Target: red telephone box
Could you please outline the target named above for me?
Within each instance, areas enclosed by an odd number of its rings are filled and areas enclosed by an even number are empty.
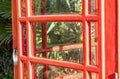
[[[14,66],[14,79],[118,79],[118,61],[117,63],[118,58],[117,33],[117,0],[12,0],[12,18],[13,28],[12,26],[13,32],[13,46],[14,50],[13,54]]]

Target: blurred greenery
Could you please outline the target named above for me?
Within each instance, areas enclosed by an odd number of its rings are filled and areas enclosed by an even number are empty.
[[[46,9],[46,13],[44,14],[71,14],[76,13],[81,14],[82,12],[82,0],[46,0],[45,4],[46,3],[46,5],[44,5],[45,9]],[[42,3],[44,3],[40,1],[42,0],[34,0],[33,4],[35,5],[35,14],[38,15],[42,14],[41,10],[42,8],[41,2]]]
[[[12,26],[11,21],[11,0],[0,0],[0,79],[13,79],[13,71],[12,56],[11,58],[12,54],[12,37],[11,24]]]

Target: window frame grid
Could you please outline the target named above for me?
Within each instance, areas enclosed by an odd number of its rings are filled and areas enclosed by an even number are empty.
[[[98,36],[100,36],[98,43],[100,40],[100,43],[94,45],[98,45],[98,49],[102,50],[101,49],[101,43],[100,39],[102,38],[101,35],[101,7],[101,2],[100,0],[96,1],[99,3],[98,6],[98,15],[89,15],[87,9],[89,5],[87,5],[89,1],[83,0],[83,11],[82,15],[68,15],[70,14],[62,15],[42,15],[36,16],[30,15],[30,4],[31,6],[30,0],[27,0],[26,3],[26,16],[23,17],[20,15],[21,11],[20,11],[21,9],[19,3],[22,1],[18,0],[17,0],[16,4],[18,4],[17,7],[17,14],[18,14],[17,18],[18,34],[18,65],[18,69],[20,70],[19,75],[19,79],[22,79],[23,77],[22,72],[23,74],[22,64],[21,62],[25,60],[27,60],[28,64],[28,78],[30,79],[34,78],[29,74],[32,74],[32,70],[31,63],[38,63],[53,65],[58,66],[63,66],[61,64],[63,63],[67,65],[68,63],[68,62],[52,60],[41,58],[33,57],[32,54],[33,56],[32,52],[36,53],[35,52],[34,50],[35,46],[35,39],[34,41],[33,38],[34,36],[33,33],[30,23],[31,22],[45,22],[49,21],[52,22],[56,21],[59,22],[63,21],[67,22],[70,21],[74,22],[75,21],[79,22],[83,22],[83,35],[84,43],[83,41],[84,55],[84,64],[82,65],[77,64],[73,63],[70,63],[68,68],[72,68],[79,69],[84,71],[84,79],[87,79],[88,74],[87,76],[88,71],[96,72],[101,75],[100,76],[99,78],[102,79],[102,69],[100,72],[100,70],[102,67],[102,62],[99,60],[103,57],[102,56],[100,53],[99,56],[98,61],[100,66],[96,67],[92,66],[88,66],[89,59],[88,58],[90,57],[88,57],[90,49],[90,41],[87,39],[90,39],[89,32],[87,31],[89,31],[88,27],[87,22],[90,21],[98,22],[99,26],[97,27],[100,28]],[[21,44],[22,44],[22,29],[20,25],[21,22],[26,22],[27,34],[27,52],[28,52],[26,57],[22,55],[22,48],[23,48]],[[43,51],[45,53],[50,50],[52,50],[47,48],[46,39],[46,29],[42,29],[42,30],[45,35],[42,35],[43,39],[43,45],[41,50],[37,50],[39,51]],[[43,63],[43,60],[44,61],[48,62],[47,63]],[[33,42],[31,44],[31,40],[33,40]],[[44,27],[47,26],[43,24],[43,25]],[[68,66],[64,66],[64,64],[63,67],[67,67]],[[38,62],[38,61],[42,61],[42,62]],[[51,63],[48,63],[49,61]],[[43,12],[45,12],[44,10]],[[101,50],[100,52],[102,52]],[[58,64],[56,64],[57,62]],[[45,79],[47,79],[46,77]],[[67,18],[68,17],[70,18]],[[47,66],[46,67],[47,69]],[[74,66],[76,67],[73,67]],[[82,68],[79,68],[80,67]]]

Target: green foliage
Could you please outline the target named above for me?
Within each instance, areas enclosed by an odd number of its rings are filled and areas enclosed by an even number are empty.
[[[7,24],[9,25],[5,24],[7,25],[2,27],[1,25],[0,28],[0,45],[4,44],[8,44],[11,43],[12,39],[12,33],[11,28],[11,24]]]
[[[46,6],[46,10],[48,14],[53,13],[81,13],[82,7],[81,9],[82,4],[81,6],[82,1],[80,0],[47,0]]]
[[[11,56],[12,54],[12,35],[11,20],[11,0],[0,0],[0,79],[13,79],[13,70],[12,66],[13,68]]]
[[[8,44],[11,43],[12,39],[12,35],[11,24],[11,0],[0,0],[0,45],[4,44]]]
[[[9,52],[13,49],[9,49],[12,47],[8,46],[5,46],[5,45],[1,47],[0,50],[0,79],[13,79],[13,67],[12,69],[13,66],[11,57],[11,53]]]
[[[46,3],[46,5],[43,5],[46,11],[46,14],[57,14],[55,13],[60,14],[64,14],[69,13],[69,14],[73,13],[71,14],[76,13],[81,14],[82,12],[82,0],[46,0],[45,4]],[[40,4],[44,4],[41,0],[35,0],[35,2],[33,3],[35,6],[35,14],[39,15],[43,13],[41,13],[42,5]]]
[[[47,39],[50,39],[50,43],[51,45],[58,44],[71,44],[78,43],[82,43],[82,29],[81,25],[82,27],[81,23],[73,22],[59,22],[55,24],[54,25],[54,27],[48,34],[49,38]],[[49,23],[48,25],[49,30],[52,26],[53,27],[52,25],[51,27],[51,23],[49,27]]]
[[[11,17],[11,0],[0,0],[0,16],[4,18],[5,19],[9,19],[10,21]]]

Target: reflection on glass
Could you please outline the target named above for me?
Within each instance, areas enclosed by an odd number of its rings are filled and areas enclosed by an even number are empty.
[[[97,14],[97,5],[96,4],[97,0],[89,0],[90,2],[90,12],[89,10],[90,14]]]
[[[98,74],[93,72],[88,73],[91,74],[89,76],[91,77],[88,79],[98,79]]]
[[[96,22],[90,22],[91,32],[91,43],[95,43],[97,40],[97,30],[96,27],[97,29]]]
[[[48,31],[47,29],[48,37],[48,46],[65,45],[70,44],[83,43],[83,34],[82,27],[82,23],[76,22],[51,22],[49,23],[48,24]]]
[[[26,0],[21,0],[21,16],[26,16]]]
[[[81,14],[82,12],[82,0],[46,0],[46,2],[41,0],[33,0],[33,5],[35,9],[35,15],[40,15],[45,13],[46,14],[63,14],[70,13],[68,14],[76,13]]]
[[[92,65],[96,65],[97,63],[97,58],[96,55],[97,57],[96,52],[96,47],[91,47],[91,63]]]
[[[37,28],[35,29],[35,33],[36,39],[35,37],[36,43],[36,48],[41,48],[42,46],[42,27],[41,23],[37,22],[33,22],[35,23],[31,23],[31,26]]]
[[[81,47],[80,49],[76,49],[63,51],[52,52],[48,53],[48,58],[58,60],[67,61],[77,63],[81,63],[82,65],[83,61],[83,50]]]
[[[26,22],[21,22],[22,32],[22,43],[23,47],[22,50],[23,48],[22,54],[23,52],[23,55],[27,56],[27,47],[26,34]]]
[[[47,27],[47,32],[46,30],[47,34],[47,41],[48,47],[50,47],[60,45],[65,45],[72,44],[81,43],[82,45],[83,41],[83,34],[82,27],[82,23],[76,22],[49,22],[46,24],[47,26],[42,26],[42,25],[41,23],[37,22],[35,23],[31,23],[33,24],[31,25],[36,27],[36,46],[37,48],[41,48],[42,44],[42,29],[41,31],[42,27],[43,27],[44,30],[44,27]]]
[[[28,79],[28,74],[27,65],[28,67],[27,61],[23,61],[22,63],[23,65],[22,69],[23,67],[23,79]]]
[[[45,25],[47,25],[47,31],[46,30],[47,34],[47,47],[59,46],[70,45],[78,43],[82,45],[83,45],[83,38],[82,23],[76,22],[49,22]],[[72,62],[79,63],[81,63],[82,65],[83,61],[83,48],[81,47],[80,46],[78,50],[78,46],[77,49],[67,50],[63,51],[57,50],[59,51],[49,52],[47,54],[47,58],[66,61]],[[41,29],[45,27],[46,27],[46,26],[42,26],[42,24],[38,22],[34,23],[31,23],[33,24],[31,25],[36,27],[36,47],[38,48],[42,48],[42,33]],[[43,53],[41,52],[40,52],[35,55],[38,57],[43,57],[43,55],[39,53]]]
[[[48,66],[48,70],[44,71],[44,66],[39,64],[33,64],[34,66],[35,71],[37,75],[37,79],[44,79],[43,75],[46,73],[48,74],[48,79],[83,79],[83,71],[71,69],[59,67],[53,66]]]
[[[43,3],[41,2],[42,0],[32,0],[33,2],[32,2],[32,8],[34,7],[34,10],[35,12],[32,13],[36,14],[36,15],[41,14],[41,4]],[[33,10],[33,9],[32,9]]]
[[[47,58],[50,59],[58,60],[71,62],[83,64],[83,48],[78,48],[80,49],[76,49],[68,50],[60,51],[48,52],[47,54]],[[45,56],[41,53],[36,53],[36,56],[39,57],[43,57]]]
[[[94,44],[97,43],[97,35],[98,37],[97,33],[98,35],[97,31],[98,33],[97,27],[97,23],[95,22],[90,22],[90,27],[91,35],[90,33],[91,39],[91,52],[90,50],[91,54],[90,58],[91,56],[90,60],[90,64],[93,65],[97,65],[97,57],[98,59],[97,54],[97,45]]]

